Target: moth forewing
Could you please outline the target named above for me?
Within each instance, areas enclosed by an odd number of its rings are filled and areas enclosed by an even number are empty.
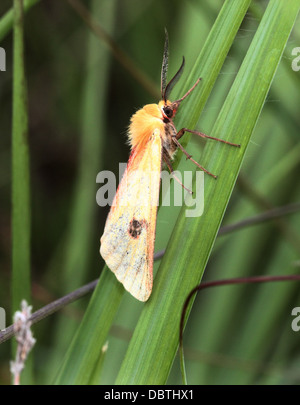
[[[157,208],[159,197],[161,165],[162,157],[162,145],[160,131],[155,130],[146,145],[143,151],[133,151],[125,172],[116,194],[114,203],[106,222],[104,233],[101,239],[100,253],[108,266],[115,274],[117,278],[134,297],[141,301],[146,301],[151,294],[153,281],[153,262],[155,235]]]

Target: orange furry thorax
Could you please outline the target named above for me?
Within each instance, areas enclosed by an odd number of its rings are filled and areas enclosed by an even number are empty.
[[[131,118],[130,124],[128,132],[128,136],[131,149],[138,148],[143,148],[146,144],[150,138],[152,134],[155,129],[159,129],[163,134],[164,128],[163,115],[160,106],[162,102],[158,104],[150,104],[146,105],[135,113]]]

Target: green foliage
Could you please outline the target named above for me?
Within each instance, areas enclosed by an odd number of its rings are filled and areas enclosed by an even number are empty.
[[[98,38],[66,2],[51,3],[48,10],[42,1],[27,1],[25,19],[26,69],[29,92],[29,120],[25,103],[14,86],[13,135],[13,190],[19,187],[20,193],[14,204],[20,203],[27,213],[20,216],[25,225],[13,224],[14,235],[20,235],[24,248],[12,252],[26,264],[24,281],[13,279],[23,298],[28,298],[30,245],[28,147],[15,134],[23,134],[29,122],[32,196],[32,273],[34,308],[39,307],[97,277],[104,263],[97,250],[108,210],[95,205],[96,175],[101,170],[114,170],[118,176],[118,162],[126,162],[129,152],[124,135],[130,116],[138,107],[151,102],[159,87],[160,68],[164,39],[164,27],[168,28],[170,44],[169,77],[177,70],[183,53],[186,59],[186,72],[170,97],[179,97],[201,77],[201,83],[182,104],[175,122],[177,129],[184,127],[201,130],[209,135],[241,144],[239,148],[185,134],[181,142],[198,162],[219,178],[205,177],[203,216],[192,218],[186,216],[186,207],[160,207],[157,223],[156,251],[167,248],[163,259],[156,263],[153,293],[145,305],[133,299],[105,266],[91,300],[82,300],[64,311],[40,322],[33,330],[38,343],[34,347],[36,383],[77,384],[180,384],[182,378],[176,354],[182,305],[189,292],[203,277],[207,280],[252,275],[297,273],[299,268],[299,214],[249,228],[216,239],[221,224],[235,222],[278,205],[299,201],[299,74],[291,69],[291,48],[299,46],[300,32],[295,22],[300,0],[291,0],[288,7],[278,0],[264,4],[247,0],[226,0],[221,8],[220,2],[174,1],[171,10],[167,1],[130,2],[93,0],[88,4],[93,17],[112,37],[118,46],[110,53],[106,43]],[[299,383],[299,351],[296,332],[291,329],[291,310],[299,304],[298,284],[290,282],[258,286],[227,286],[202,292],[191,308],[184,335],[187,382],[193,384],[262,384]],[[9,87],[9,74],[0,72],[3,83],[0,94],[1,133],[10,133],[4,101],[5,90]],[[7,49],[11,44],[8,34],[12,21],[10,12],[5,8],[0,24],[0,45]],[[2,218],[10,216],[8,177],[2,174],[0,180],[2,190]],[[1,285],[11,287],[6,275],[9,267],[10,248],[3,243]],[[7,172],[11,145],[4,137],[1,141],[1,173]],[[0,347],[2,384],[9,381],[8,360],[3,343]],[[178,153],[174,166],[182,173],[186,170],[196,172],[193,164]],[[22,87],[22,60],[14,58],[13,81],[19,80],[19,92]],[[142,73],[136,77],[131,62],[110,58],[121,48]],[[0,306],[13,309],[4,288],[0,293]],[[145,90],[151,82],[158,83],[149,96]],[[102,349],[107,341],[109,346],[104,356]]]

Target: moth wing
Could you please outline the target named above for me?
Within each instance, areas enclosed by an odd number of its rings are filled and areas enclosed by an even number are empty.
[[[107,219],[101,242],[100,253],[107,265],[115,274],[117,278],[134,297],[141,301],[146,301],[151,294],[153,281],[153,262],[157,209],[159,198],[160,178],[162,159],[162,144],[160,131],[155,129],[151,137],[142,150],[133,150],[128,162],[127,168],[120,183]]]

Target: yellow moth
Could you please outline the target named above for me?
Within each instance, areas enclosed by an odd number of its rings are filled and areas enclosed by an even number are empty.
[[[156,220],[160,186],[160,175],[163,163],[173,172],[171,162],[178,147],[182,150],[184,154],[200,168],[210,175],[216,177],[205,169],[192,159],[179,142],[185,132],[190,132],[202,137],[213,139],[235,146],[240,146],[226,141],[208,136],[200,132],[183,128],[177,132],[173,120],[180,104],[191,92],[201,80],[199,78],[192,88],[181,98],[172,102],[168,99],[169,94],[181,75],[184,67],[184,58],[178,71],[170,82],[166,85],[166,80],[168,65],[168,36],[166,32],[161,77],[161,90],[162,100],[157,104],[146,105],[135,113],[131,118],[128,134],[131,150],[127,167],[120,183],[109,213],[101,240],[100,253],[107,265],[128,292],[141,301],[147,301],[152,291],[153,279],[153,262]]]

